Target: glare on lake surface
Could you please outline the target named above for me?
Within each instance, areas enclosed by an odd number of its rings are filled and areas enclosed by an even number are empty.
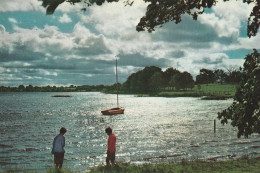
[[[117,137],[117,144],[116,161],[136,164],[149,163],[163,163],[179,161],[183,159],[191,160],[198,159],[209,161],[216,160],[222,160],[238,158],[248,154],[251,157],[260,157],[260,135],[255,134],[246,139],[244,138],[238,139],[236,134],[237,130],[230,125],[223,126],[217,119],[217,127],[215,135],[213,126],[218,112],[226,108],[232,103],[233,99],[225,100],[200,100],[199,98],[185,97],[174,98],[152,97],[136,97],[132,95],[119,95],[120,105],[125,108],[125,114],[110,116],[105,116],[101,114],[101,110],[116,106],[116,95],[108,94],[82,92],[84,93],[0,93],[0,170],[21,169],[43,169],[47,167],[53,167],[53,157],[51,150],[53,138],[59,133],[59,129],[63,126],[67,128],[66,139],[64,167],[76,171],[81,171],[88,170],[93,167],[105,163],[107,142],[107,136],[105,132],[105,128],[110,126]],[[73,97],[50,97],[59,94],[71,95]]]

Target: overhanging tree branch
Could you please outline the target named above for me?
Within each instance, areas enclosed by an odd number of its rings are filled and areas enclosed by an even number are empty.
[[[136,31],[144,31],[153,32],[156,27],[161,27],[165,23],[172,21],[177,24],[181,22],[181,15],[186,14],[191,15],[195,21],[196,19],[197,21],[198,15],[203,14],[206,8],[210,8],[218,2],[215,0],[142,0],[148,4],[145,16],[142,17],[136,27]],[[42,4],[46,9],[46,14],[53,14],[59,5],[65,2],[69,3],[73,5],[76,3],[82,3],[88,6],[88,7],[95,4],[100,6],[105,2],[117,2],[120,0],[42,0]],[[248,16],[247,34],[249,38],[256,35],[259,29],[260,21],[260,0],[243,0],[243,2],[249,4],[253,3],[255,5],[249,17]],[[131,6],[134,2],[134,0],[121,0],[127,5]],[[86,6],[82,10],[86,11]],[[229,1],[225,0],[223,1]]]

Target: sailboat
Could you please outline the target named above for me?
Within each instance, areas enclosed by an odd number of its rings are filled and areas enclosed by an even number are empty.
[[[117,57],[116,59],[116,76],[117,92],[117,107],[111,108],[112,109],[103,110],[100,112],[104,115],[113,115],[120,114],[124,114],[124,110],[125,110],[124,108],[119,106],[118,91],[118,81],[117,66]]]

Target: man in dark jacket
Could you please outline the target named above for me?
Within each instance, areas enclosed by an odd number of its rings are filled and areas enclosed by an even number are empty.
[[[64,151],[65,143],[65,139],[64,134],[65,134],[67,130],[63,127],[60,130],[60,134],[55,137],[53,141],[52,155],[53,153],[54,155],[54,162],[56,166],[56,168],[57,168],[61,169],[63,164],[65,149]]]

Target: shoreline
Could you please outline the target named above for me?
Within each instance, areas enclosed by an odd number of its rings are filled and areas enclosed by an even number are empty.
[[[210,95],[204,94],[199,94],[195,93],[189,94],[190,93],[181,94],[183,93],[179,94],[174,93],[172,94],[165,94],[161,93],[155,94],[132,94],[134,93],[130,94],[125,93],[121,95],[134,95],[138,97],[164,97],[168,98],[183,97],[193,97],[198,98],[202,100],[223,100],[232,99],[234,98],[233,94],[232,96],[219,95],[214,95],[208,94]],[[104,93],[107,94],[115,94],[113,93]]]
[[[182,92],[168,92],[150,93],[124,93],[122,92],[118,94],[121,95],[133,95],[137,97],[164,97],[168,98],[183,97],[193,97],[198,98],[202,100],[223,100],[230,99],[234,98],[234,95],[216,95],[201,93],[194,93],[196,92],[191,93],[187,92],[188,93]],[[50,97],[72,97],[72,95],[64,94],[55,94]],[[105,94],[116,94],[115,92],[111,92],[93,91],[77,91],[80,92],[97,92]],[[78,93],[74,91],[72,92],[48,92],[51,93]],[[16,92],[1,92],[4,93],[18,93]],[[43,93],[41,92],[29,92],[32,93]],[[24,93],[30,93],[28,92],[21,92]]]
[[[250,158],[247,156],[243,156],[243,157],[236,159],[220,161],[213,160],[211,161],[196,160],[192,161],[185,160],[185,159],[179,162],[161,163],[135,164],[115,162],[117,163],[113,166],[99,165],[89,170],[82,171],[80,172],[93,173],[108,173],[112,172],[121,173],[129,172],[127,173],[146,172],[162,173],[167,172],[181,173],[183,172],[187,173],[200,172],[202,173],[207,172],[234,172],[238,173],[251,172],[260,172],[260,157]],[[37,172],[50,173],[75,173],[78,171],[74,171],[69,168],[67,168],[65,164],[63,169],[57,171],[54,167],[50,167],[39,169],[25,169],[27,168],[20,169],[4,170],[0,170],[0,173],[15,173],[22,172],[33,173]]]

